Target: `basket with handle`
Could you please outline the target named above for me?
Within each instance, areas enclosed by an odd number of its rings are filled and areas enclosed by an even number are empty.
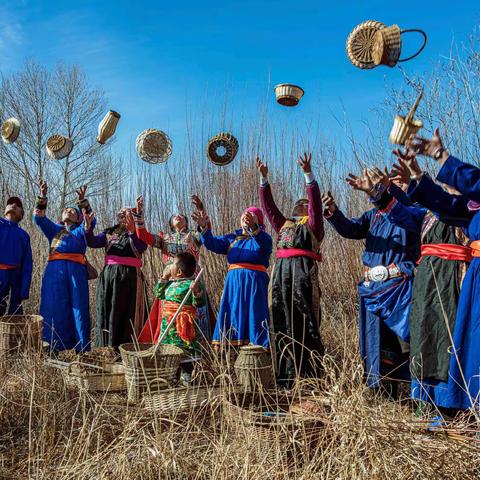
[[[368,20],[356,26],[349,35],[346,44],[346,52],[352,64],[361,69],[371,69],[376,67],[373,57],[374,38],[378,31],[386,27],[384,23],[373,20]]]
[[[393,67],[398,63],[408,61],[414,58],[420,54],[426,46],[427,38],[426,34],[423,30],[417,29],[407,29],[403,30],[397,25],[393,25],[377,31],[374,37],[373,44],[373,58],[375,66],[382,65]],[[406,58],[400,59],[402,44],[402,35],[405,33],[413,33],[415,32],[423,36],[423,43],[416,53]]]
[[[184,355],[183,350],[173,345],[166,344],[160,345],[154,350],[157,345],[128,343],[120,345],[119,349],[125,369],[125,374],[128,396],[129,401],[136,403],[141,399],[144,393],[156,391],[173,386],[177,380],[177,374],[180,363]]]
[[[405,145],[406,140],[413,134],[414,136],[423,126],[423,121],[414,119],[414,115],[418,107],[420,101],[424,92],[420,92],[414,104],[406,117],[395,115],[394,120],[394,124],[389,137],[392,144]]]
[[[27,352],[37,352],[41,350],[42,340],[42,334],[43,318],[39,315],[7,315],[0,318],[0,363],[3,364],[18,357]]]

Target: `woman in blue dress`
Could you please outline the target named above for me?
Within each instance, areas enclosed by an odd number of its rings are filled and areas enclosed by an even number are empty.
[[[431,140],[413,136],[406,144],[418,154],[428,156],[437,161],[441,167],[437,177],[438,181],[449,185],[457,190],[467,199],[470,210],[476,212],[468,225],[467,234],[471,241],[473,259],[464,278],[460,295],[455,326],[453,333],[453,343],[448,382],[448,391],[444,394],[445,406],[458,409],[473,409],[478,410],[480,406],[480,252],[480,212],[480,174],[480,169],[451,156],[443,145],[437,128]],[[448,213],[452,208],[455,199],[453,194],[450,199],[436,200],[438,210]],[[426,190],[422,203],[426,208],[430,208],[428,203],[432,193]]]
[[[205,211],[197,211],[193,213],[193,218],[200,228],[202,244],[209,250],[217,254],[226,255],[229,266],[212,342],[217,347],[227,342],[236,347],[251,343],[269,349],[269,323],[268,290],[269,278],[267,271],[270,256],[272,252],[272,238],[265,231],[262,211],[256,207],[249,207],[241,216],[241,228],[231,233],[220,236],[214,236],[209,225],[209,219]]]
[[[87,248],[81,210],[90,211],[89,203],[84,197],[86,190],[84,186],[77,192],[79,196],[78,207],[68,207],[63,210],[61,223],[55,223],[46,216],[48,186],[43,180],[40,185],[40,193],[33,216],[33,221],[47,238],[50,246],[48,261],[44,274],[42,283],[40,313],[43,318],[43,339],[49,343],[51,351],[55,352],[74,348],[78,352],[90,350],[90,324],[88,278],[85,254]]]

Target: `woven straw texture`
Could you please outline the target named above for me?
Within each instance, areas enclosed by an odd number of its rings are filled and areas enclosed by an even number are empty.
[[[281,105],[289,107],[297,105],[304,94],[304,90],[300,87],[295,85],[289,84],[282,84],[275,86],[275,89],[274,89],[277,101]]]
[[[363,69],[370,69],[376,67],[373,56],[374,41],[377,31],[386,27],[384,23],[372,20],[367,20],[354,28],[347,38],[346,47],[347,54],[352,64],[357,67]]]
[[[374,38],[373,57],[375,65],[383,64],[392,67],[396,65],[400,58],[402,44],[400,27],[397,25],[393,25],[377,31]]]
[[[155,129],[147,129],[138,136],[136,140],[136,147],[137,155],[144,161],[153,164],[164,163],[170,156],[172,152],[172,143],[167,134],[162,131]]]
[[[41,348],[42,329],[43,319],[40,315],[8,315],[0,318],[0,361],[3,365],[10,360],[14,360],[26,352],[39,351]]]
[[[237,154],[239,145],[237,139],[231,134],[226,132],[222,132],[209,140],[207,147],[207,156],[213,163],[220,166],[224,166],[232,162]],[[225,150],[224,154],[219,154],[218,149],[223,147]]]
[[[9,118],[2,123],[1,129],[1,133],[2,139],[4,143],[8,144],[12,143],[16,141],[19,135],[20,131],[20,122],[15,118]]]
[[[46,148],[47,154],[53,159],[57,160],[62,159],[68,156],[71,152],[73,148],[73,142],[70,138],[57,134],[50,136],[47,141]]]

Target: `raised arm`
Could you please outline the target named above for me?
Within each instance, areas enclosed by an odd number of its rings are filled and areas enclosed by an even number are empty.
[[[261,176],[259,192],[262,208],[266,215],[275,232],[279,233],[286,220],[285,218],[276,205],[274,201],[270,186],[267,179],[268,171],[268,167],[257,158],[257,167]]]
[[[321,195],[320,190],[311,170],[311,154],[305,154],[303,158],[299,157],[299,161],[305,176],[308,205],[308,222],[309,226],[316,238],[319,242],[324,238],[324,226],[322,206]]]
[[[219,254],[227,255],[229,247],[233,239],[232,234],[229,234],[221,236],[213,236],[211,229],[206,229],[201,233],[201,237],[202,243],[208,250],[213,252]]]
[[[132,214],[134,219],[135,225],[135,232],[137,237],[146,244],[155,248],[164,249],[164,245],[163,234],[153,234],[146,229],[144,221],[143,208],[144,205],[143,196],[139,196],[136,201],[138,206],[132,210]]]
[[[46,181],[40,181],[40,194],[37,198],[37,200],[33,215],[33,222],[42,232],[47,238],[50,242],[61,229],[61,226],[48,219],[46,215],[48,187]]]

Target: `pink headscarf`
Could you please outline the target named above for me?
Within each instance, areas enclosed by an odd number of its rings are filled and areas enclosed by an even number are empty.
[[[260,226],[264,226],[264,217],[263,213],[261,209],[255,206],[251,206],[245,210],[245,212],[249,212],[256,215],[258,219],[259,223]]]

